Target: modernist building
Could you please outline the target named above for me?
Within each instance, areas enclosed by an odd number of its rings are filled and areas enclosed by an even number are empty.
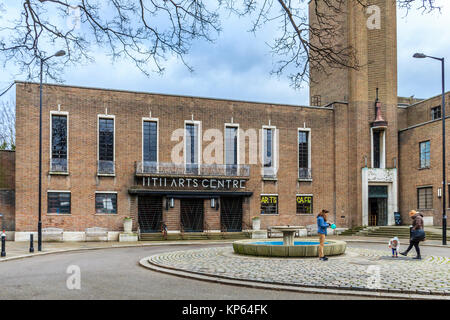
[[[426,217],[426,224],[440,224],[442,211],[439,195],[441,159],[439,96],[426,100],[397,98],[396,11],[394,2],[377,0],[383,18],[380,29],[366,29],[366,13],[349,2],[347,15],[343,16],[341,36],[336,40],[357,49],[360,69],[333,69],[326,75],[311,68],[310,106],[272,104],[56,85],[44,85],[43,118],[43,226],[62,228],[76,237],[88,227],[104,227],[112,231],[121,231],[123,217],[132,216],[134,223],[133,229],[142,233],[159,232],[163,222],[170,232],[235,231],[250,229],[252,217],[260,217],[262,228],[272,225],[305,225],[315,223],[315,214],[324,207],[331,211],[330,219],[340,227],[368,225],[394,225],[394,212],[399,212],[408,225],[407,211],[418,208]],[[39,85],[34,83],[16,82],[15,223],[16,239],[27,238],[28,232],[36,230],[38,206],[38,149]]]

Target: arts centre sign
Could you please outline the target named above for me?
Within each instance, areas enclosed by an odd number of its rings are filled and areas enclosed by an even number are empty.
[[[171,177],[142,177],[142,186],[151,189],[178,190],[237,190],[246,188],[246,179],[238,179],[216,178]]]

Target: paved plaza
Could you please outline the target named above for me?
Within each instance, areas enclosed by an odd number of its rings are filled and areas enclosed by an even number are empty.
[[[340,290],[358,290],[362,291],[443,296],[450,299],[450,258],[431,255],[425,256],[423,260],[413,260],[414,253],[407,257],[392,258],[387,250],[377,250],[361,248],[348,248],[344,255],[329,258],[327,262],[320,261],[316,258],[269,258],[239,255],[234,253],[232,247],[228,246],[170,252],[154,255],[148,258],[149,265],[162,269],[191,273],[193,277],[205,275],[219,278],[272,284],[277,286],[281,285]]]

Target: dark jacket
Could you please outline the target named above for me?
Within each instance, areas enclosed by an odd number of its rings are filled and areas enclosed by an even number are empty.
[[[424,228],[423,219],[423,215],[419,213],[417,213],[411,217],[413,220],[412,226],[413,226],[412,230],[423,230]]]

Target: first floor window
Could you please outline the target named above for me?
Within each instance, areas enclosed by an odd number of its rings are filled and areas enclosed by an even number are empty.
[[[299,214],[312,214],[313,212],[313,196],[309,195],[297,195],[296,198],[296,213]]]
[[[418,209],[432,209],[433,207],[433,194],[432,187],[422,187],[424,188],[419,188],[417,189],[418,197]]]
[[[48,213],[55,214],[70,214],[71,208],[71,196],[70,192],[48,192]]]
[[[262,195],[261,198],[261,214],[278,214],[278,195]]]
[[[96,211],[97,214],[116,214],[117,212],[117,194],[115,193],[96,193],[95,201]]]
[[[66,172],[67,170],[67,115],[52,115],[51,148],[51,171],[55,171]]]

